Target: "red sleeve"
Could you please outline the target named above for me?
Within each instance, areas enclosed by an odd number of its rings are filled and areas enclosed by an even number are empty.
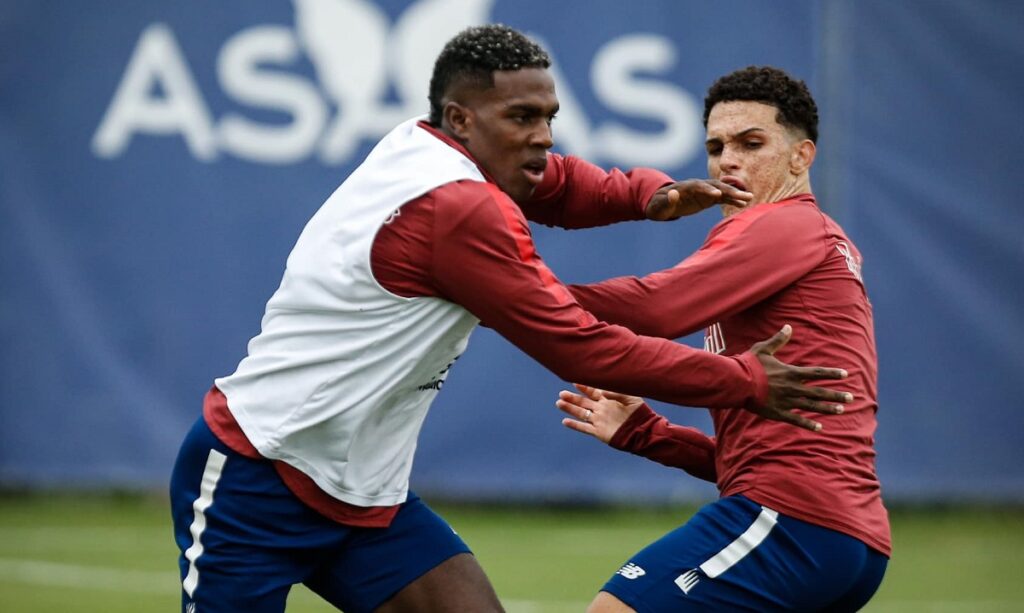
[[[730,217],[713,228],[702,247],[675,267],[642,277],[619,277],[595,284],[570,286],[570,290],[582,306],[604,321],[625,326],[638,333],[665,338],[677,338],[701,329],[721,319],[738,313],[767,298],[812,270],[825,256],[822,239],[823,218],[814,205],[786,201],[761,205]]]
[[[707,481],[717,482],[717,475],[715,464],[715,439],[694,428],[679,426],[671,423],[645,404],[638,409],[623,423],[609,442],[612,447],[644,457],[670,467],[679,468],[694,476]]]
[[[439,296],[458,304],[563,379],[687,406],[727,407],[750,406],[763,403],[767,396],[767,381],[761,365],[750,356],[722,357],[662,339],[641,337],[622,327],[600,322],[582,308],[536,254],[527,223],[520,209],[497,187],[488,183],[462,182],[444,186],[433,192],[435,206],[431,239],[433,250],[428,271]]]
[[[644,219],[646,206],[657,190],[672,182],[671,178],[657,170],[640,168],[625,172],[615,169],[608,172],[580,158],[549,153],[544,178],[529,201],[521,207],[527,219],[546,225],[567,228],[581,228],[601,226],[623,221]]]

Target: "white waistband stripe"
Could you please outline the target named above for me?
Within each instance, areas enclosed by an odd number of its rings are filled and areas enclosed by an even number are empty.
[[[191,599],[199,580],[199,572],[195,563],[205,550],[200,539],[206,527],[206,520],[205,511],[212,505],[215,490],[219,481],[226,458],[224,454],[211,449],[203,473],[200,489],[200,496],[193,502],[194,518],[190,528],[194,543],[185,552],[185,556],[189,561],[189,570],[182,584],[184,590]]]
[[[710,579],[719,576],[741,560],[754,549],[763,542],[777,522],[777,512],[762,506],[761,512],[749,528],[735,540],[712,558],[701,564],[700,568]]]

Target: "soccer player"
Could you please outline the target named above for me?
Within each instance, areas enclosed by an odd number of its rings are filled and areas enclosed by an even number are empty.
[[[716,438],[669,423],[636,397],[579,386],[579,393],[562,392],[556,404],[571,416],[562,423],[612,445],[716,482],[722,498],[700,510],[689,522],[637,553],[603,588],[590,606],[591,613],[631,611],[856,611],[870,599],[882,580],[891,550],[890,530],[875,470],[876,389],[877,365],[871,306],[861,277],[861,254],[842,229],[818,208],[809,179],[817,141],[817,107],[805,84],[772,67],[749,67],[720,78],[707,92],[704,115],[709,176],[755,194],[752,206],[723,205],[726,218],[712,229],[701,249],[674,267],[642,278],[623,277],[588,286],[570,286],[580,303],[600,318],[646,334],[674,338],[705,328],[705,350],[732,356],[784,322],[792,323],[797,334],[777,355],[793,361],[820,361],[848,366],[848,385],[856,399],[840,414],[820,416],[821,431],[793,428],[740,409],[716,408],[711,411]]]
[[[289,256],[281,285],[267,304],[261,331],[232,375],[216,379],[204,402],[203,414],[183,442],[171,481],[172,511],[180,560],[185,611],[282,611],[291,585],[302,583],[344,611],[496,611],[502,609],[491,585],[462,540],[409,489],[409,477],[421,423],[478,322],[485,323],[563,378],[694,406],[740,406],[792,421],[792,405],[830,414],[846,393],[803,385],[803,381],[843,377],[842,370],[789,367],[771,356],[788,335],[778,334],[762,348],[734,356],[718,356],[600,322],[580,307],[535,253],[526,219],[567,227],[593,226],[629,219],[671,219],[720,202],[742,205],[751,195],[720,182],[673,182],[657,171],[607,172],[576,158],[553,155],[550,124],[559,106],[545,51],[519,33],[501,25],[467,29],[449,42],[437,59],[430,87],[430,117],[403,122],[383,139],[310,219]]]

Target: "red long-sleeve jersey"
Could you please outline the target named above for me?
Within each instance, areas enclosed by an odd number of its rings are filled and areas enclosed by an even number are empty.
[[[694,406],[745,406],[765,400],[767,383],[761,365],[748,353],[727,360],[662,339],[639,336],[626,328],[599,321],[581,307],[535,252],[527,218],[572,229],[643,218],[646,205],[655,192],[671,180],[658,171],[607,172],[578,158],[549,154],[545,176],[529,203],[518,205],[491,183],[464,181],[444,185],[409,203],[376,236],[371,257],[374,275],[383,287],[401,296],[435,296],[463,306],[486,324],[563,379],[648,396],[671,403]],[[436,136],[472,159],[463,147],[439,131],[421,123]]]
[[[845,367],[850,376],[840,384],[856,398],[841,415],[810,415],[823,424],[823,432],[817,433],[762,418],[748,411],[718,408],[711,411],[715,430],[713,471],[707,463],[711,455],[703,452],[713,440],[691,429],[673,429],[648,410],[630,420],[612,442],[616,446],[702,476],[715,475],[721,495],[741,494],[790,516],[854,536],[888,556],[891,552],[890,528],[875,469],[874,437],[877,408],[877,363],[871,306],[861,278],[861,255],[842,229],[819,209],[809,193],[777,203],[757,205],[727,218],[712,229],[701,249],[675,267],[642,278],[622,277],[587,286],[569,286],[581,304],[603,320],[624,325],[640,333],[675,338],[705,328],[705,350],[728,355],[748,350],[751,345],[770,336],[786,323],[793,325],[793,339],[775,354],[782,362]]]
[[[644,218],[644,210],[654,193],[672,179],[654,170],[606,171],[576,158],[549,154],[544,179],[529,202],[518,206],[488,178],[488,182],[462,181],[443,185],[403,205],[378,232],[370,255],[374,276],[384,289],[405,297],[434,296],[460,305],[561,378],[689,406],[746,406],[766,401],[767,381],[762,367],[750,353],[723,358],[663,339],[640,336],[622,326],[605,323],[584,310],[536,254],[526,218],[567,228],[587,227]],[[278,461],[278,472],[296,495],[312,507],[342,523],[365,526],[386,526],[395,513],[395,507],[355,507],[330,498],[299,470]],[[256,452],[227,410],[223,395],[215,388],[207,397],[205,415],[214,433],[235,450],[251,456]],[[472,159],[461,145],[423,122],[419,126]]]

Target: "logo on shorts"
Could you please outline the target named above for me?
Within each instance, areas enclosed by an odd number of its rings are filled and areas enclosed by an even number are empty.
[[[185,613],[196,613],[196,603],[194,602],[189,602],[185,609]]]
[[[675,583],[686,595],[696,585],[699,583],[700,577],[696,569],[691,569],[675,579]]]
[[[634,563],[628,563],[618,570],[616,574],[620,575],[628,579],[635,579],[646,574],[644,569],[643,569]]]

